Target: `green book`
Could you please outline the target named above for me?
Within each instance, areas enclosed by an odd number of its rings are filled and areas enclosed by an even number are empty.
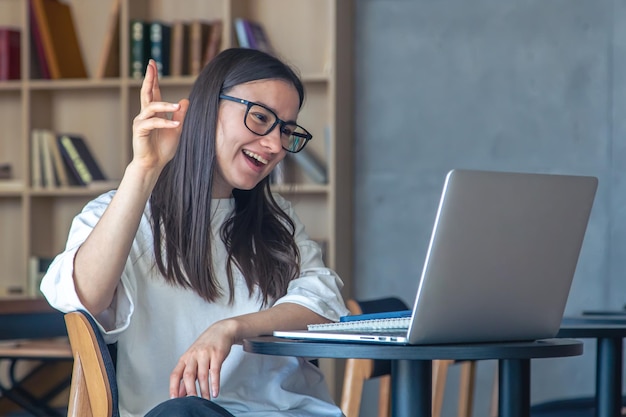
[[[171,31],[171,26],[162,22],[152,22],[150,25],[150,55],[155,61],[159,77],[170,75],[170,53]]]
[[[150,25],[148,22],[141,20],[132,20],[130,23],[130,55],[129,59],[130,65],[130,77],[137,79],[142,79],[150,57]]]

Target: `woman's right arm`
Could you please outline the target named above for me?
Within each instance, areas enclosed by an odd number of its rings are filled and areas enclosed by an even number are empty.
[[[93,230],[77,251],[74,261],[74,283],[78,297],[91,314],[98,315],[110,305],[127,259],[148,199],[163,167],[174,156],[178,143],[183,122],[188,106],[188,100],[184,99],[177,103],[162,102],[154,60],[149,62],[141,89],[141,111],[133,121],[133,159],[126,169],[124,175],[112,200]],[[172,114],[171,120],[166,117],[167,112]]]

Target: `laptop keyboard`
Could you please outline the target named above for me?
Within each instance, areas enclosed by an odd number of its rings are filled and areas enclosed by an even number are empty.
[[[358,330],[356,331],[404,330],[408,330],[411,318],[412,317],[403,317],[399,318],[375,319],[362,320],[358,320],[346,322],[337,322],[321,324],[316,324],[308,325],[308,331],[342,331],[346,330],[353,331]]]

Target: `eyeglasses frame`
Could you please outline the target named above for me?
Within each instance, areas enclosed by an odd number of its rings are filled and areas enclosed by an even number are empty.
[[[303,134],[294,131],[291,135],[303,138],[305,141],[301,148],[295,151],[290,150],[281,144],[281,147],[288,152],[293,153],[297,153],[301,151],[314,136],[303,127],[295,123],[286,122],[279,118],[273,110],[262,104],[223,94],[220,94],[218,98],[242,104],[247,106],[246,112],[244,116],[244,124],[248,130],[257,135],[261,136],[265,136],[272,132],[278,124],[281,129],[286,125],[295,125],[306,133]],[[255,105],[264,108],[274,116],[276,120],[268,130],[264,134],[260,134],[251,130],[247,125],[246,121],[250,108]]]

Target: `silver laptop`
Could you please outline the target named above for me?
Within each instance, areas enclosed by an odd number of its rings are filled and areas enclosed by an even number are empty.
[[[401,325],[388,322],[355,321],[351,325],[341,323],[309,327],[308,331],[275,331],[274,336],[288,338],[404,344],[427,344],[533,340],[554,337],[558,332],[578,260],[597,187],[597,178],[586,176],[461,170],[452,170],[446,177],[412,313]]]

